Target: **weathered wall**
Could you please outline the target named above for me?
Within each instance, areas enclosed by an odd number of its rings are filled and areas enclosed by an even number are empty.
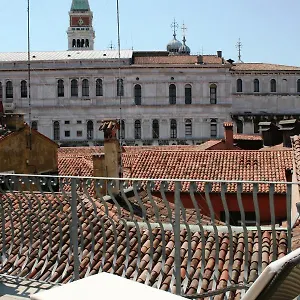
[[[29,128],[25,126],[25,128],[6,137],[0,143],[0,172],[11,171],[22,174],[38,174],[48,172],[56,172],[58,168],[57,150],[58,146],[54,143],[33,130],[31,138],[32,142],[32,146],[30,150],[29,145]]]

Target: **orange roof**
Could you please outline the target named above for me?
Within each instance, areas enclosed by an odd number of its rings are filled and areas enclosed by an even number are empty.
[[[262,141],[262,137],[260,135],[256,135],[240,134],[234,134],[233,136],[234,140],[255,140]]]
[[[202,55],[204,56],[190,55],[183,56],[177,55],[173,55],[175,56],[151,56],[139,57],[135,57],[134,62],[134,64],[140,65],[149,64],[222,64],[223,62],[222,58],[219,57],[215,55]]]
[[[183,151],[146,151],[136,157],[130,175],[135,178],[180,179],[211,180],[231,180],[236,181],[240,180],[249,181],[286,181],[286,169],[292,169],[292,155],[291,151],[249,151],[245,150],[241,151],[213,151],[208,150],[204,151],[197,151],[193,152]],[[268,185],[260,185],[259,192],[269,192]],[[249,184],[244,184],[244,192],[251,192],[253,187]],[[279,193],[285,192],[285,186],[276,186],[275,190]],[[232,192],[236,192],[236,184],[228,185],[228,191]],[[220,189],[220,185],[214,185],[213,191],[218,192]],[[182,186],[185,191],[188,187],[188,182]]]
[[[232,70],[237,71],[300,71],[300,67],[292,66],[288,66],[275,64],[263,63],[236,63],[232,68]]]

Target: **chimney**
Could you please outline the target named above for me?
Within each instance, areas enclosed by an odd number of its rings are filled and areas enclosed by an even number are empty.
[[[217,51],[217,54],[218,58],[222,58],[222,51],[218,50],[220,51]]]
[[[105,154],[103,153],[99,153],[101,154],[95,154],[92,156],[93,166],[93,176],[96,177],[107,177],[106,172],[105,158]],[[107,194],[107,190],[106,186],[107,184],[108,183],[104,182],[102,187],[99,190],[101,195],[105,195]],[[96,190],[97,188],[95,186],[95,197],[96,195]]]
[[[291,148],[292,146],[291,141],[291,137],[295,135],[299,135],[300,132],[299,123],[296,119],[293,119],[289,120],[283,120],[279,122],[280,127],[282,127],[278,130],[282,132],[283,140],[283,146],[286,147]]]
[[[3,125],[6,125],[7,128],[12,131],[17,131],[25,127],[24,116],[24,114],[18,113],[8,113],[3,115]]]
[[[262,136],[264,146],[273,146],[282,143],[282,135],[277,126],[273,122],[269,121],[264,121],[266,122],[260,122],[258,125],[260,129]]]
[[[197,60],[198,60],[197,63],[199,64],[203,64],[203,56],[202,55],[198,55]]]
[[[120,127],[117,120],[104,120],[101,125],[99,129],[104,132],[104,146],[105,162],[106,176],[112,178],[119,178],[122,176],[121,171],[121,148],[119,142],[117,138],[117,133]],[[114,194],[119,194],[119,182],[116,182],[113,189],[112,189]]]
[[[234,141],[233,136],[233,122],[225,122],[223,123],[225,134],[225,145],[227,150],[233,149],[233,145]]]

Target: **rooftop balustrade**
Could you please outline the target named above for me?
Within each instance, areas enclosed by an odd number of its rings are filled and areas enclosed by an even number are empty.
[[[2,277],[14,278],[14,277],[46,283],[63,284],[102,272],[107,272],[131,279],[147,285],[191,298],[219,299],[220,294],[225,299],[239,299],[262,272],[268,264],[284,256],[292,250],[292,183],[280,182],[254,182],[183,180],[91,178],[3,174],[0,178],[0,203],[1,227],[0,251],[1,255],[0,270]]]

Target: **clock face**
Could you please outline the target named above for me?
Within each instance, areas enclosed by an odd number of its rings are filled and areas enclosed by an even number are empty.
[[[81,27],[84,23],[84,22],[82,18],[81,17],[78,21],[78,23]]]

